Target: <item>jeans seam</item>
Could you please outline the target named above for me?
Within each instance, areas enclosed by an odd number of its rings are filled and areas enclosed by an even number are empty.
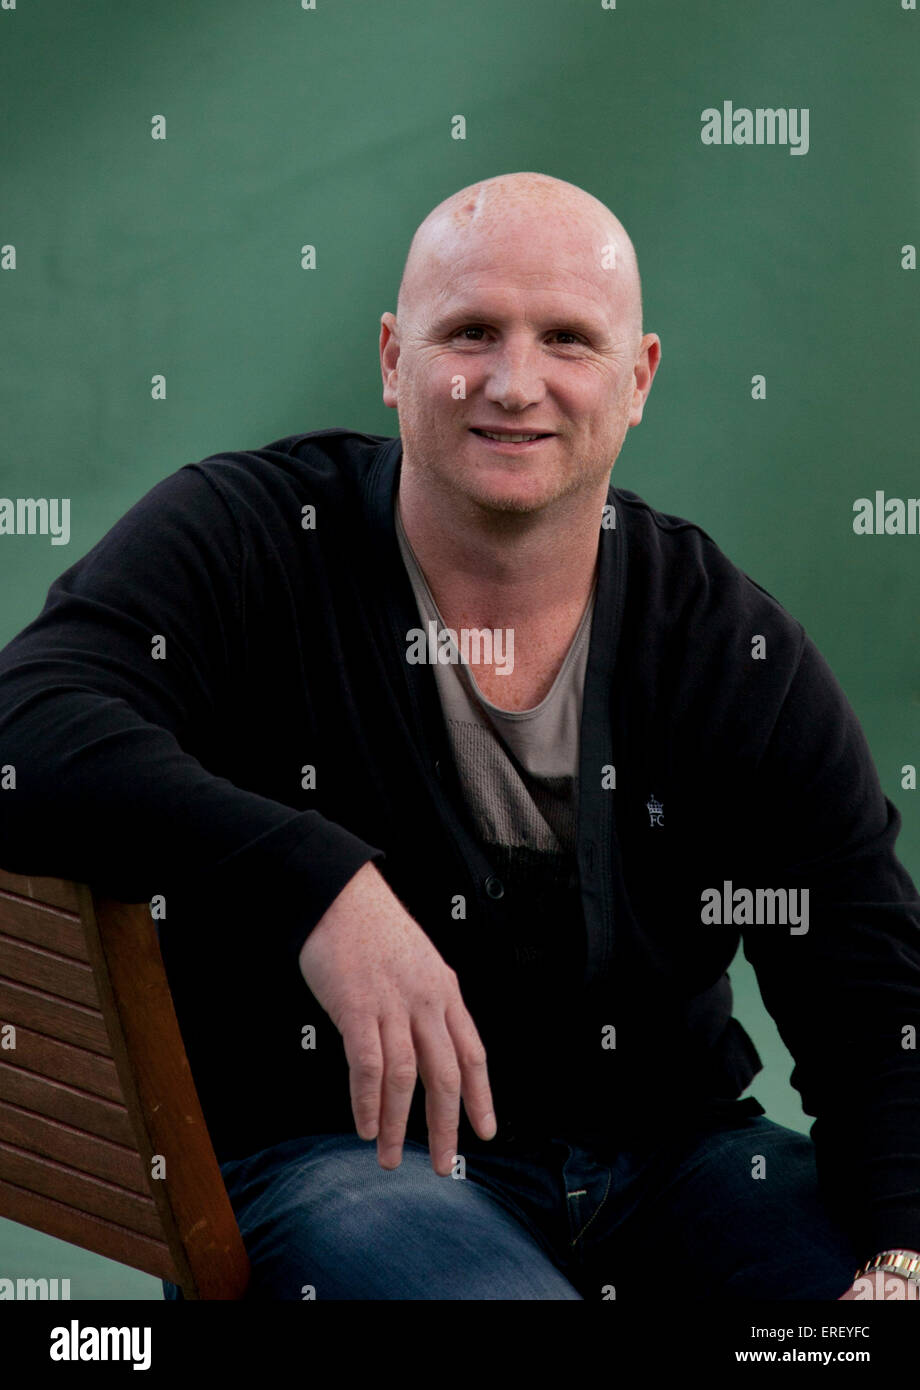
[[[599,1214],[605,1203],[609,1194],[612,1178],[612,1171],[609,1167],[607,1170],[607,1180],[604,1194],[591,1216],[578,1233],[570,1243],[572,1248],[580,1241],[589,1227]]]

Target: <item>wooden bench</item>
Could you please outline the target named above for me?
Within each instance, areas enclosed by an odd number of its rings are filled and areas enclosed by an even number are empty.
[[[173,1006],[154,922],[147,903],[123,903],[96,896],[88,885],[61,879],[19,876],[0,870],[0,1215],[178,1285],[186,1299],[241,1299],[249,1281],[249,1263],[202,1113]]]

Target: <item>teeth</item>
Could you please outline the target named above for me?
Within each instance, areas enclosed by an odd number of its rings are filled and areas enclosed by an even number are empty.
[[[487,437],[502,442],[523,442],[539,438],[540,434],[497,434],[484,430],[480,432]]]

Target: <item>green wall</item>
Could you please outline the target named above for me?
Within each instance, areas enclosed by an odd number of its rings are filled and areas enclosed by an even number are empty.
[[[643,275],[646,329],[660,334],[664,354],[641,427],[630,432],[613,477],[660,508],[699,521],[730,556],[802,621],[834,668],[865,726],[885,789],[904,814],[901,858],[920,880],[920,793],[901,789],[901,766],[920,763],[920,648],[917,631],[920,536],[853,534],[854,499],[917,494],[918,275],[902,266],[902,246],[919,243],[918,130],[920,15],[897,0],[725,0],[506,0],[432,4],[430,0],[317,0],[313,11],[294,1],[128,4],[121,0],[0,0],[0,100],[2,107],[0,247],[15,246],[16,266],[0,272],[0,497],[70,497],[70,544],[54,547],[47,536],[0,536],[0,646],[38,612],[52,579],[85,552],[139,496],[182,464],[221,450],[258,447],[287,433],[339,426],[395,435],[398,420],[380,401],[379,314],[392,308],[410,234],[429,208],[462,185],[502,172],[533,168],[577,183],[611,205],[634,239]],[[73,1298],[161,1297],[159,1282],[0,1221],[0,1274],[71,1277]],[[767,1064],[752,1088],[774,1119],[806,1131],[810,1123],[787,1081],[792,1062],[760,1002],[752,972],[740,956],[732,972],[738,1007]],[[809,109],[809,148],[703,145],[701,112],[721,105]],[[317,246],[316,269],[300,269],[302,245]],[[167,398],[151,399],[151,377],[163,373]],[[454,115],[466,117],[466,140],[450,138]],[[166,116],[166,140],[150,138],[154,116]],[[766,376],[766,399],[751,398],[754,374]]]

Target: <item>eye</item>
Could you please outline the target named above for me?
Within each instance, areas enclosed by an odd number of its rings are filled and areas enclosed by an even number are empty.
[[[481,338],[471,339],[465,335],[472,334],[484,334],[486,330],[480,325],[467,325],[458,329],[453,336],[468,341],[481,341]],[[581,335],[569,330],[555,330],[551,336],[571,339],[573,343],[583,342]],[[569,342],[561,345],[569,346]]]

